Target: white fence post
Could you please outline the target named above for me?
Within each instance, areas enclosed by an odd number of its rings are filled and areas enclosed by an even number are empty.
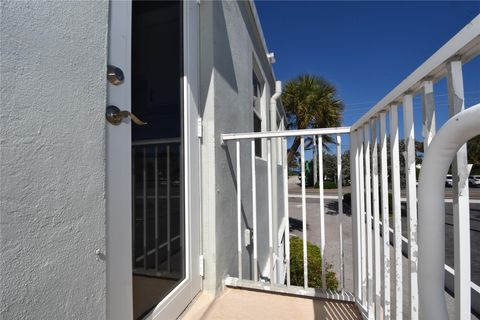
[[[290,285],[290,234],[289,211],[289,204],[288,177],[288,154],[287,139],[282,137],[283,151],[283,179],[284,179],[283,183],[284,203],[284,217],[286,221],[285,232],[285,250],[286,262],[285,260],[286,267],[286,271],[287,287],[291,286]]]
[[[388,179],[387,148],[386,116],[386,112],[380,112],[380,146],[381,168],[381,198],[382,208],[381,206],[382,220],[383,258],[383,301],[382,301],[384,316],[384,320],[390,320],[390,238],[389,215],[389,202]]]
[[[434,136],[436,131],[435,111],[435,107],[433,91],[433,82],[430,80],[425,80],[422,85],[422,128],[424,140],[424,151],[425,153]]]
[[[391,105],[389,114],[390,118],[390,138],[391,158],[392,196],[394,220],[394,241],[395,263],[395,311],[396,319],[403,319],[403,286],[402,263],[402,238],[401,215],[401,202],[400,179],[399,145],[398,122],[398,112],[397,105]]]
[[[341,137],[338,133],[336,137],[337,149],[337,189],[338,205],[337,222],[339,229],[339,242],[340,246],[339,250],[340,258],[340,288],[343,289],[344,287],[344,263],[343,240],[343,227],[342,223],[343,207],[343,190],[342,186],[343,182],[342,167],[341,139]]]
[[[458,151],[452,163],[453,191],[454,200],[453,205],[454,231],[454,259],[455,281],[455,314],[457,319],[470,319],[471,290],[470,287],[470,220],[469,195],[468,176],[469,175],[466,143]],[[447,71],[448,94],[449,108],[449,116],[452,117],[464,110],[464,91],[463,86],[462,61],[452,61],[448,64]]]
[[[305,186],[306,182],[305,171],[305,151],[304,138],[302,135],[301,140],[301,176],[302,198],[302,224],[303,246],[303,255],[304,277],[304,288],[308,288],[308,266],[307,245],[307,227],[306,204],[306,193]]]
[[[270,279],[270,283],[274,283],[274,266],[273,235],[273,211],[272,180],[272,163],[271,138],[267,138],[267,184],[268,218],[269,252],[270,276],[269,274]]]
[[[364,126],[364,136],[365,134],[364,143],[365,165],[365,199],[366,207],[365,205],[366,219],[366,234],[367,256],[367,275],[368,279],[367,283],[368,317],[372,319],[374,316],[374,311],[375,307],[374,302],[374,288],[375,286],[373,272],[373,252],[372,229],[372,219],[371,196],[371,169],[370,156],[371,152],[370,143],[371,139],[370,132],[370,124],[367,122]]]
[[[319,181],[319,204],[320,226],[320,248],[322,260],[322,288],[326,289],[326,272],[325,249],[325,226],[324,203],[324,196],[323,161],[323,139],[321,135],[318,138],[318,155]]]
[[[257,214],[256,191],[256,166],[255,143],[255,139],[251,139],[251,161],[252,171],[251,169],[252,175],[252,216],[253,224],[252,222],[253,228],[253,281],[258,281],[258,258],[257,227]]]
[[[240,150],[240,142],[238,139],[236,142],[236,165],[237,175],[236,179],[237,185],[237,240],[238,262],[238,277],[241,281],[242,277],[242,228],[241,193],[241,187],[242,189],[241,180],[241,173]]]
[[[359,194],[360,214],[360,219],[361,253],[362,277],[362,307],[367,308],[368,299],[367,294],[367,262],[366,229],[365,199],[365,178],[364,174],[365,170],[364,161],[364,131],[362,126],[358,130],[359,161],[359,192],[356,194]]]
[[[407,205],[408,233],[408,255],[409,265],[408,269],[409,279],[410,299],[409,303],[410,307],[410,318],[414,320],[418,319],[418,264],[417,259],[418,255],[417,238],[417,208],[416,185],[415,149],[415,143],[413,111],[413,98],[411,94],[406,94],[403,98],[404,124],[405,152],[405,167],[406,183]]]
[[[354,281],[354,293],[358,303],[361,301],[362,294],[361,287],[361,251],[360,224],[361,218],[359,202],[358,169],[359,164],[358,155],[358,135],[356,131],[350,132],[350,146],[351,190],[351,199],[352,221],[352,240]]]
[[[371,121],[372,137],[371,159],[372,161],[372,197],[373,219],[373,231],[374,235],[373,239],[374,249],[374,275],[375,287],[374,285],[375,293],[375,319],[381,319],[381,271],[380,254],[381,250],[380,245],[380,234],[379,211],[379,183],[378,160],[378,149],[377,126],[377,119],[373,118]]]

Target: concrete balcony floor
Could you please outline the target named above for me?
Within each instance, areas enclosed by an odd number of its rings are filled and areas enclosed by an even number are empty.
[[[266,320],[270,319],[281,320],[301,319],[304,320],[314,319],[349,320],[362,319],[358,310],[353,303],[332,300],[316,299],[249,290],[226,288],[224,292],[215,300],[206,294],[201,294],[185,312],[181,319],[184,320],[215,320],[234,319],[243,320],[256,319]]]

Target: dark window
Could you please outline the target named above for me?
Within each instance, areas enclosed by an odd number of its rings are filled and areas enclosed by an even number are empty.
[[[253,95],[252,99],[253,103],[253,132],[262,132],[262,116],[261,109],[262,85],[254,71],[253,74]],[[261,157],[262,155],[262,143],[261,139],[255,139],[255,152],[256,156]]]

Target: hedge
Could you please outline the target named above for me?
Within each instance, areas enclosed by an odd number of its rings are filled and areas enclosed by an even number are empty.
[[[296,236],[290,238],[290,267],[291,285],[304,286],[303,253],[303,240]],[[322,288],[322,259],[319,247],[307,241],[308,272],[308,286],[312,288]],[[337,290],[338,286],[338,281],[335,272],[331,271],[333,265],[326,263],[326,281],[327,289],[333,290]]]

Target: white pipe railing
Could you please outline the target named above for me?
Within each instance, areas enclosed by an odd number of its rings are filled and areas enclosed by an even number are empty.
[[[445,176],[453,159],[462,145],[475,136],[480,134],[480,104],[459,113],[449,120],[440,130],[430,145],[424,159],[419,182],[419,270],[420,310],[422,319],[448,319],[448,315],[444,292],[445,230],[445,207],[444,202]],[[465,285],[462,280],[458,281],[458,275],[456,270],[455,277],[461,290],[459,295],[454,295],[460,306],[460,310],[456,309],[456,318],[462,312],[463,319],[470,319],[470,301],[466,296],[470,297],[470,281]],[[455,255],[455,268],[461,268],[465,264],[470,265],[470,261],[465,261]],[[463,236],[469,241],[469,229]],[[454,286],[457,292],[457,285]]]

